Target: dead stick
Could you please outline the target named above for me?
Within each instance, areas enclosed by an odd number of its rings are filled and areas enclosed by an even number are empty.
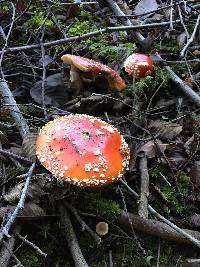
[[[61,223],[63,231],[63,233],[66,239],[70,250],[76,267],[89,267],[85,260],[85,259],[79,246],[77,238],[75,233],[71,222],[67,212],[63,204],[61,202],[58,204],[58,208],[59,210]]]
[[[139,162],[140,178],[141,182],[140,189],[140,195],[138,211],[139,216],[143,218],[148,218],[148,205],[149,187],[149,176],[147,166],[147,159],[145,155],[144,155],[140,158]]]
[[[3,99],[4,103],[9,107],[7,108],[11,107],[10,112],[19,130],[21,137],[23,138],[29,133],[29,129],[28,125],[26,121],[22,115],[12,94],[10,90],[6,81],[4,80],[0,80],[0,91],[3,97]]]
[[[35,163],[33,163],[30,168],[27,174],[27,177],[23,188],[22,191],[20,199],[15,209],[6,223],[0,231],[0,243],[2,242],[4,237],[9,237],[9,233],[8,233],[11,227],[15,221],[21,209],[25,208],[24,207],[25,200],[29,185],[32,174],[35,167]]]
[[[152,206],[148,205],[148,208],[152,215],[154,215],[157,219],[161,220],[161,221],[169,226],[183,236],[198,247],[200,248],[200,240],[198,240],[194,237],[189,234],[182,229],[177,226],[168,220],[163,216],[156,211]],[[130,187],[129,187],[127,183],[121,179],[120,181],[129,192],[137,199],[138,199],[139,195]]]
[[[175,230],[173,229],[165,223],[150,219],[141,218],[140,216],[129,213],[123,211],[117,219],[121,226],[125,229],[129,228],[131,231],[131,227],[137,231],[162,238],[171,241],[179,242],[184,243],[190,243],[189,240]],[[183,231],[197,239],[200,240],[200,232],[186,229],[182,229]]]

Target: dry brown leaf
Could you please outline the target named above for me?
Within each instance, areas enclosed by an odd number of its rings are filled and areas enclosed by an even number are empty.
[[[23,154],[29,159],[33,161],[36,161],[35,146],[35,142],[37,135],[36,133],[29,133],[24,137],[22,145]]]
[[[45,84],[45,94],[44,99],[45,105],[50,105],[59,106],[64,104],[69,100],[67,91],[66,90],[67,84],[64,83],[68,81],[64,81],[63,74],[61,73],[57,73],[47,77]],[[37,104],[42,104],[42,81],[39,81],[35,83],[35,85],[31,88],[30,93],[31,96]]]
[[[194,226],[199,227],[200,225],[200,214],[196,214],[191,217],[191,221]]]
[[[200,161],[196,161],[191,168],[189,175],[191,179],[191,181],[195,186],[200,187]]]
[[[33,217],[44,216],[45,214],[44,210],[37,205],[37,204],[29,202],[30,203],[26,203],[24,207],[20,212],[19,216],[24,216]],[[11,213],[15,210],[16,206],[12,205],[8,205],[8,206],[0,208],[0,218],[3,218],[7,213]]]
[[[0,143],[8,143],[8,140],[5,134],[1,131],[0,132]]]
[[[160,140],[156,140],[156,144],[154,141],[150,141],[144,144],[138,151],[138,153],[143,152],[144,152],[146,157],[148,158],[152,158],[156,157],[158,153],[158,148],[160,151],[160,152],[164,153],[165,149],[166,151],[167,144],[163,144]]]
[[[185,32],[183,32],[177,36],[177,42],[180,49],[184,46],[187,40],[187,36]]]
[[[134,14],[139,15],[143,15],[145,13],[153,11],[157,9],[158,8],[158,4],[157,4],[156,0],[140,0],[138,4],[136,5],[134,10]]]
[[[44,210],[36,204],[31,202],[27,203],[26,202],[24,209],[20,212],[20,216],[26,216],[31,217],[44,216],[45,214]]]
[[[181,132],[183,127],[180,125],[176,123],[163,121],[164,120],[154,120],[156,121],[151,121],[149,125],[149,128],[154,130],[157,133],[155,134],[159,134],[159,137],[164,139],[171,140],[178,136]]]
[[[200,259],[188,259],[184,261],[182,265],[182,267],[200,267]]]
[[[5,195],[4,196],[4,200],[10,203],[14,203],[18,201],[20,198],[22,190],[24,186],[24,183],[19,183],[14,187]],[[37,184],[30,184],[27,192],[26,199],[31,199],[35,201],[39,199],[44,193],[44,192],[41,186]]]

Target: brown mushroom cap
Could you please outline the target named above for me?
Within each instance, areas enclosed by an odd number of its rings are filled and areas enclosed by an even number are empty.
[[[41,129],[36,141],[36,154],[42,165],[62,181],[66,181],[79,186],[98,186],[112,183],[120,178],[123,174],[128,165],[130,153],[129,148],[122,135],[111,125],[101,120],[94,117],[82,114],[74,114],[76,115],[63,116],[49,122]]]
[[[78,69],[84,72],[91,72],[97,75],[101,75],[105,77],[108,81],[109,85],[111,89],[123,90],[126,87],[125,82],[116,71],[115,71],[109,67],[93,60],[84,57],[67,54],[65,56],[64,54],[61,58],[63,61],[64,62],[74,66]]]

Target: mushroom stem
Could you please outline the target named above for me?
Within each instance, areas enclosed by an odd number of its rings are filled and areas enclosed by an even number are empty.
[[[79,69],[75,67],[75,66],[71,64],[70,75],[70,80],[72,84],[75,88],[76,90],[74,94],[76,96],[80,94],[81,90],[83,87],[82,77],[81,77]]]
[[[135,112],[136,109],[134,108],[138,107],[138,100],[137,93],[137,89],[135,85],[136,77],[135,73],[133,73],[132,77],[133,77],[132,81],[132,85],[133,97],[133,111]]]

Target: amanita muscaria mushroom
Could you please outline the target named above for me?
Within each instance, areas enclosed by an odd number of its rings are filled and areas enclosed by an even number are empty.
[[[147,55],[140,53],[133,53],[125,60],[124,65],[125,71],[136,78],[140,78],[152,73],[153,69],[153,62],[151,58]]]
[[[120,178],[128,166],[130,153],[129,148],[122,135],[120,135],[119,131],[111,125],[97,118],[82,114],[76,114],[74,115],[64,116],[54,119],[42,127],[36,141],[36,154],[42,165],[58,178],[59,180],[66,181],[79,186],[98,186],[112,183]]]
[[[115,90],[116,89],[120,91],[124,89],[126,87],[125,82],[116,71],[115,71],[111,68],[98,62],[94,61],[94,60],[79,56],[67,54],[66,54],[61,57],[62,61],[71,65],[71,72],[70,70],[71,81],[78,80],[78,75],[79,75],[78,71],[87,72],[89,72],[93,74],[93,76],[97,76],[100,75],[106,78],[107,79],[111,90]]]

